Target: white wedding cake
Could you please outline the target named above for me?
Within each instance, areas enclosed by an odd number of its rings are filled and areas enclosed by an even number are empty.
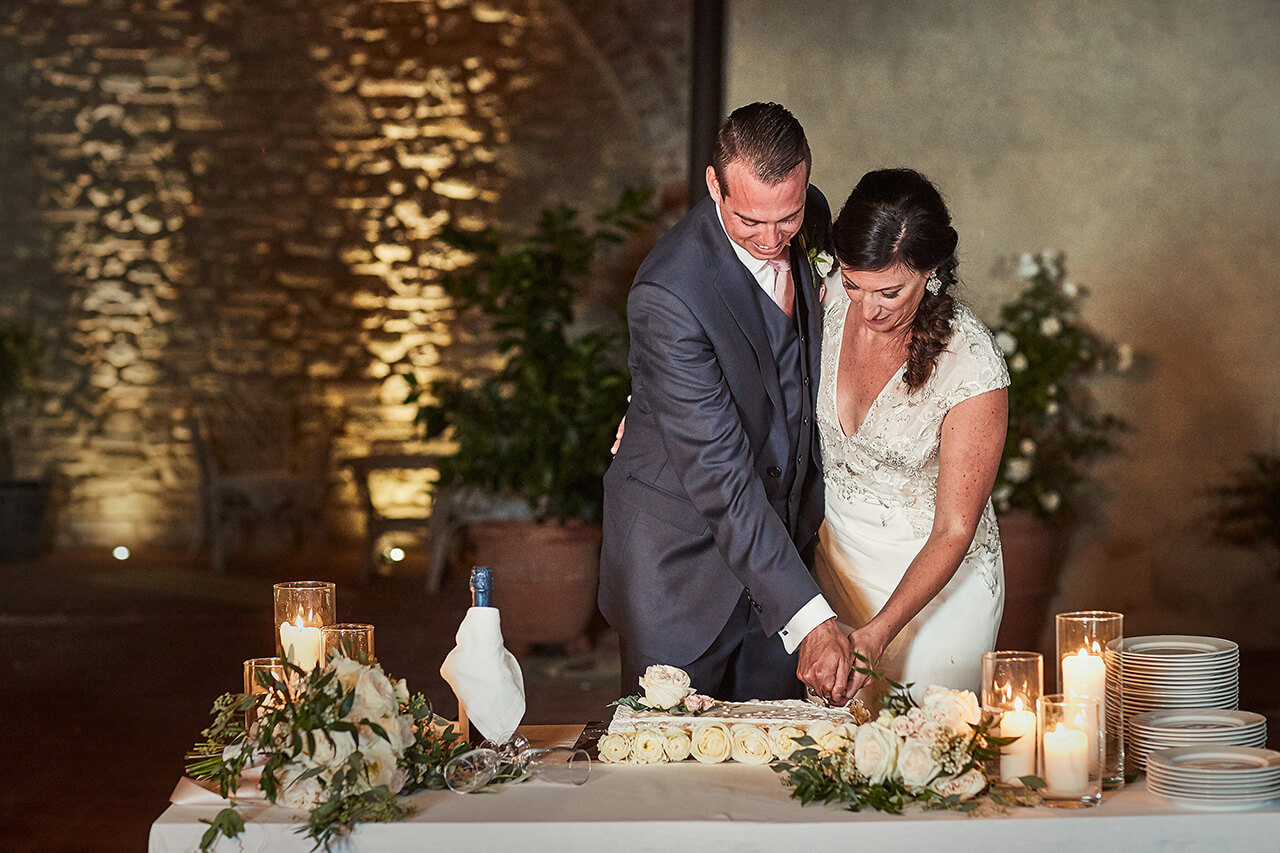
[[[607,730],[598,743],[599,758],[609,764],[660,764],[692,758],[704,763],[718,763],[731,760],[755,765],[786,758],[806,744],[827,754],[851,741],[859,724],[868,721],[869,713],[859,704],[849,708],[831,708],[799,700],[753,700],[745,702],[720,701],[694,692],[686,672],[674,667],[659,665],[649,667],[639,684],[645,693],[620,700]],[[809,738],[813,743],[797,744],[797,739]]]

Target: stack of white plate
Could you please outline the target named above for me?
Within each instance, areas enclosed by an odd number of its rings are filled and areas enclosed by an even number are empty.
[[[1106,693],[1109,707],[1123,708],[1126,735],[1132,741],[1133,735],[1129,723],[1134,715],[1150,711],[1170,709],[1237,709],[1239,696],[1239,647],[1235,642],[1218,638],[1180,635],[1154,635],[1123,638],[1109,642],[1106,652]]]
[[[1280,752],[1250,747],[1223,745],[1164,748],[1150,752],[1147,757],[1147,783],[1149,791],[1181,805],[1199,808],[1237,809],[1258,805],[1280,797]]]
[[[1139,713],[1132,716],[1128,723],[1129,736],[1126,748],[1126,767],[1131,761],[1140,768],[1145,767],[1147,755],[1157,749],[1185,746],[1230,745],[1253,747],[1264,747],[1266,743],[1266,718],[1260,714],[1244,711],[1221,709],[1166,709]]]

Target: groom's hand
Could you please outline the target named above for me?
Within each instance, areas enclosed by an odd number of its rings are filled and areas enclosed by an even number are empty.
[[[834,705],[843,705],[852,697],[849,690],[852,659],[849,641],[838,628],[834,617],[818,625],[800,642],[797,676],[800,680]]]

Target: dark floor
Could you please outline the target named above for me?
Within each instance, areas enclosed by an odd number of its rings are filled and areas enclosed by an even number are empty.
[[[469,599],[466,576],[449,575],[440,594],[426,594],[422,575],[409,567],[359,586],[357,554],[329,559],[329,568],[277,559],[234,564],[226,576],[211,576],[186,555],[145,554],[120,563],[101,553],[60,553],[33,563],[0,562],[0,646],[8,669],[0,707],[0,851],[144,851],[150,823],[165,809],[170,792],[182,773],[184,753],[207,723],[210,705],[219,693],[241,689],[243,659],[273,654],[272,583],[283,580],[328,579],[338,583],[338,620],[374,623],[377,655],[389,675],[407,678],[410,690],[427,694],[440,712],[452,717],[456,702],[438,672]],[[600,720],[619,691],[615,638],[604,629],[593,637],[595,651],[573,655],[551,649],[522,661],[528,697],[527,723]]]
[[[271,584],[279,580],[328,579],[338,582],[338,620],[374,623],[378,656],[386,670],[434,700],[440,712],[452,716],[455,700],[437,672],[469,600],[465,574],[447,575],[441,594],[426,594],[420,567],[402,566],[394,575],[358,585],[357,554],[330,557],[324,569],[307,560],[271,558],[234,564],[226,576],[211,576],[185,555],[144,554],[122,563],[103,553],[60,553],[33,563],[0,562],[0,646],[8,669],[0,707],[0,851],[136,851],[145,849],[149,825],[165,808],[170,791],[182,772],[182,756],[207,723],[209,706],[219,693],[240,690],[243,658],[273,654]],[[527,723],[600,720],[619,691],[615,637],[603,627],[593,637],[594,651],[574,655],[547,650],[523,661],[528,697]],[[1269,745],[1280,748],[1280,650],[1243,650],[1240,707],[1269,715]]]

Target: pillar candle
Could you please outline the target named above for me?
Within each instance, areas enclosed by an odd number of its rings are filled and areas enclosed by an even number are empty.
[[[310,672],[321,659],[321,628],[305,626],[299,621],[297,625],[284,621],[280,626],[281,646],[287,658],[306,672]]]
[[[1016,697],[1014,710],[1004,712],[1000,718],[1000,737],[1017,737],[1018,739],[1002,748],[999,769],[1001,778],[1007,782],[1016,782],[1021,776],[1034,775],[1036,771],[1036,746],[1037,720],[1035,712],[1023,709],[1021,697]]]
[[[1091,654],[1086,648],[1081,648],[1076,654],[1064,656],[1062,660],[1063,690],[1069,699],[1094,698],[1098,699],[1099,722],[1105,720],[1105,694],[1106,672],[1105,662],[1100,654]],[[1088,752],[1091,761],[1096,765],[1099,759],[1097,727],[1080,724],[1080,728],[1087,733],[1089,739]]]
[[[1088,738],[1084,732],[1066,728],[1059,722],[1052,731],[1045,732],[1043,738],[1044,776],[1048,793],[1061,796],[1085,795],[1088,788],[1089,769]]]

